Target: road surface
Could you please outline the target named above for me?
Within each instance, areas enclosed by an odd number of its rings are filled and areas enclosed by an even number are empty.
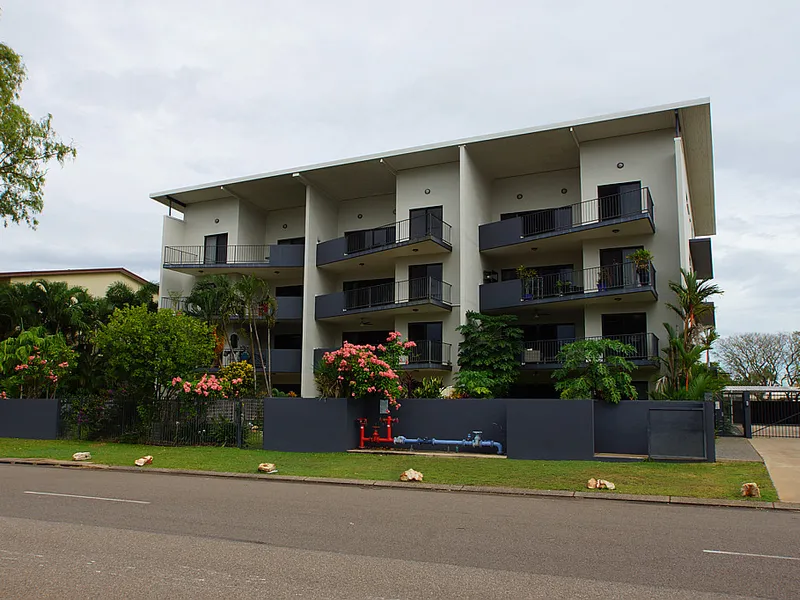
[[[581,499],[513,497],[240,480],[0,465],[0,598],[293,598],[367,599],[488,598],[797,598],[800,593],[800,513],[636,503]]]

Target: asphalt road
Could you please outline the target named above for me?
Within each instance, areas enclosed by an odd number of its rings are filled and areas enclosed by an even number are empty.
[[[583,499],[511,497],[206,478],[0,465],[0,598],[275,598],[387,599],[466,598],[797,598],[800,594],[800,513],[617,502]]]

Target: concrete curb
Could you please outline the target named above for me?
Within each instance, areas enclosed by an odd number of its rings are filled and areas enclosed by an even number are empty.
[[[653,503],[681,506],[698,506],[790,511],[800,512],[800,503],[772,502],[649,495],[638,495],[612,492],[553,490],[547,490],[486,486],[457,485],[391,481],[258,474],[254,473],[239,473],[147,467],[101,465],[92,463],[30,458],[0,458],[0,464],[43,466],[62,468],[79,468],[123,472],[177,475],[199,477],[212,477],[251,480],[353,486],[365,488],[400,488],[408,490],[434,491],[526,497],[553,498],[565,498]]]

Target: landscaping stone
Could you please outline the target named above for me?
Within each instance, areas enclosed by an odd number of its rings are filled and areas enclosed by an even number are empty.
[[[423,474],[413,469],[409,469],[405,471],[400,475],[400,481],[423,481]]]
[[[134,463],[136,466],[141,467],[150,464],[152,464],[154,458],[150,455],[146,455],[148,456],[145,456],[135,460]]]
[[[90,460],[91,458],[91,453],[89,452],[77,452],[71,457],[75,461],[81,461]]]

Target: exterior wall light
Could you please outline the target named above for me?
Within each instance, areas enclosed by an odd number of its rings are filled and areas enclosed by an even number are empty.
[[[427,195],[431,193],[431,190],[428,188],[427,187],[424,191],[425,194]]]
[[[618,169],[620,169],[624,168],[624,163],[622,162],[618,162],[616,166],[617,166]]]

